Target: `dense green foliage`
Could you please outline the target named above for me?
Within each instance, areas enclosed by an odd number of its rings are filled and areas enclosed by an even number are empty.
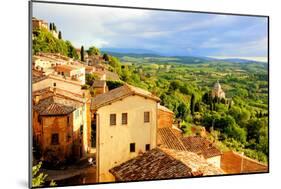
[[[32,167],[32,187],[38,187],[43,186],[43,185],[45,182],[48,175],[43,173],[41,173],[39,172],[42,165],[42,162],[41,162],[36,165]],[[53,181],[51,181],[50,184],[50,186],[56,186],[56,183]]]
[[[267,64],[257,63],[245,63],[213,62],[202,62],[194,64],[188,64],[187,60],[175,57],[154,57],[134,56],[132,57],[123,55],[119,57],[120,61],[115,57],[109,57],[109,63],[115,72],[117,72],[122,80],[128,83],[148,90],[161,98],[161,104],[167,107],[173,111],[177,119],[181,119],[184,127],[184,131],[188,132],[188,127],[192,124],[204,126],[210,133],[216,132],[216,137],[220,142],[222,149],[230,149],[243,152],[248,156],[256,159],[260,161],[266,162],[268,157],[268,81]],[[223,89],[226,93],[226,99],[212,98],[210,93],[214,84],[219,79]]]
[[[96,55],[100,55],[100,53],[99,49],[94,46],[91,46],[87,51],[87,52],[89,56]]]
[[[43,28],[43,29],[33,31],[33,46],[32,51],[33,49],[33,54],[35,54],[39,52],[54,53],[59,53],[66,56],[77,59],[79,57],[78,56],[73,45],[72,45],[70,41],[66,41],[59,39],[55,38],[49,31]],[[51,24],[50,27],[53,27]]]

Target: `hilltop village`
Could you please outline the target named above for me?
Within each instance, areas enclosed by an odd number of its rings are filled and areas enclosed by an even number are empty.
[[[189,136],[184,134],[178,121],[175,117],[174,112],[161,104],[160,97],[150,92],[121,81],[121,77],[108,66],[108,57],[97,53],[88,53],[82,48],[72,48],[80,58],[69,57],[55,52],[44,52],[37,49],[33,54],[32,61],[32,120],[33,142],[33,163],[43,162],[43,172],[47,173],[49,177],[57,182],[79,175],[84,175],[84,179],[78,181],[84,183],[147,180],[230,174],[261,172],[267,171],[268,167],[264,164],[233,151],[222,152],[208,136],[208,132],[202,127],[193,127],[192,132]],[[34,39],[38,30],[43,30],[57,39],[61,39],[62,35],[53,23],[48,24],[43,20],[32,18]],[[218,80],[214,85],[211,94],[213,98],[228,100]],[[113,86],[120,81],[121,85]],[[92,83],[87,82],[90,78]]]

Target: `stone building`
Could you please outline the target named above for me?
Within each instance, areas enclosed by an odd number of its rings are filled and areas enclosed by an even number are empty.
[[[32,28],[35,29],[42,29],[43,28],[48,30],[48,23],[43,20],[35,18],[34,16],[32,19]]]
[[[66,65],[57,65],[55,68],[55,70],[57,74],[62,76],[66,78],[70,78],[70,79],[75,81],[79,81],[81,85],[84,85],[85,83],[85,67],[81,66],[74,65],[68,64]]]
[[[85,95],[81,95],[73,93],[54,87],[48,87],[41,90],[33,91],[33,119],[32,123],[33,131],[33,147],[35,152],[39,155],[41,160],[45,161],[58,163],[59,162],[64,162],[71,160],[79,159],[85,156],[90,149],[90,144],[91,130],[90,125],[91,121],[90,119],[89,98],[85,98]]]
[[[96,174],[98,182],[107,182],[114,181],[115,177],[109,172],[110,169],[147,151],[156,147],[157,110],[158,103],[160,99],[149,92],[142,89],[127,84],[100,95],[93,98],[91,106],[93,121],[96,126],[96,144],[97,148],[96,160],[97,170]]]
[[[220,84],[218,80],[214,85],[213,90],[212,88],[212,92],[211,94],[212,98],[215,98],[216,97],[220,99],[224,99],[225,97],[225,93],[222,89],[221,85]]]
[[[34,74],[38,71],[33,70],[32,73],[33,73],[32,90],[35,91],[41,90],[48,87],[54,87],[68,91],[72,91],[70,92],[75,93],[82,95],[85,91],[83,90],[81,90],[81,85],[79,81],[75,81],[70,79],[65,78],[59,75],[55,75],[51,74],[46,76],[37,76]]]

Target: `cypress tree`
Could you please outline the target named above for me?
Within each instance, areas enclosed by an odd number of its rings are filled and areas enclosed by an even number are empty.
[[[84,48],[85,47],[81,46],[80,54],[81,60],[82,61],[84,61]]]
[[[60,30],[59,32],[58,37],[60,39],[62,39],[62,35]]]
[[[191,102],[190,106],[191,114],[194,115],[195,105],[195,96],[193,93],[191,97]]]
[[[56,31],[57,31],[56,26],[53,22],[53,30]]]
[[[52,28],[52,23],[50,23],[49,26],[49,30],[52,31],[53,27]]]

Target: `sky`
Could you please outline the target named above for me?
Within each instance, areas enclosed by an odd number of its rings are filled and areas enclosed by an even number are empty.
[[[148,10],[115,8],[53,4],[39,3],[33,2],[33,16],[46,21],[55,23],[58,30],[62,31],[63,39],[71,41],[73,45],[80,49],[82,44],[86,48],[94,45],[99,48],[138,49],[143,49],[150,52],[168,56],[204,56],[220,58],[235,58],[266,59],[267,55],[267,44],[268,40],[267,21],[267,17],[258,17],[197,13]]]

